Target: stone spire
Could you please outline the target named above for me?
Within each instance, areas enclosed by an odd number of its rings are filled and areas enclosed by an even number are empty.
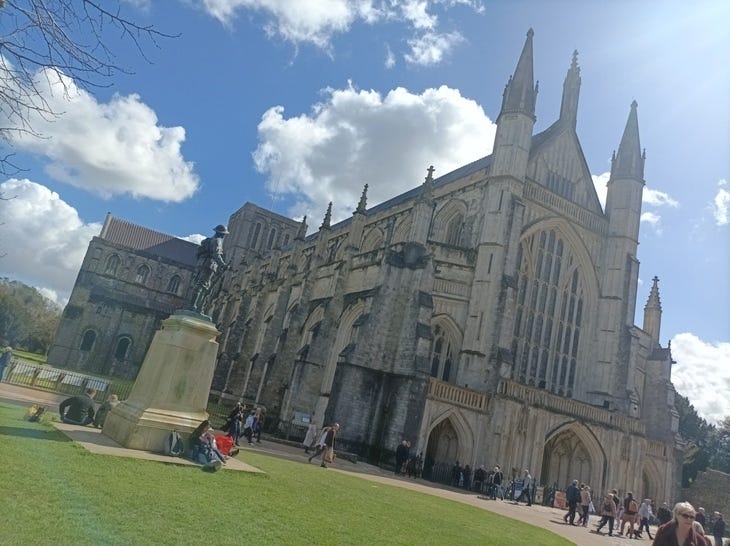
[[[618,151],[612,159],[611,179],[625,178],[643,181],[645,153],[641,151],[639,135],[637,111],[638,103],[634,100],[631,104],[631,108]]]
[[[642,329],[648,333],[654,342],[658,344],[661,324],[662,309],[659,295],[658,284],[659,279],[655,276],[653,279],[653,283],[647,303],[644,309],[644,319]]]
[[[326,212],[322,223],[320,227],[320,231],[322,229],[330,229],[331,225],[332,202],[329,202],[328,207]]]
[[[296,237],[297,240],[302,240],[305,238],[307,230],[307,216],[305,215],[299,227]]]
[[[365,184],[358,204],[355,213],[365,213],[366,209],[367,201],[367,196],[368,184]]]
[[[580,68],[578,64],[578,52],[576,49],[573,53],[572,63],[568,71],[564,82],[562,99],[561,104],[560,119],[566,123],[570,123],[575,129],[577,121],[577,113],[581,81],[580,74]]]
[[[533,75],[533,30],[530,28],[527,33],[527,37],[513,76],[511,76],[504,90],[502,107],[500,114],[520,112],[527,114],[534,118],[535,114],[535,106],[538,89],[538,85],[533,85],[534,80]]]

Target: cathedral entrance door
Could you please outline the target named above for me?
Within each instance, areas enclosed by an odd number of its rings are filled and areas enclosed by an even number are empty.
[[[568,429],[555,435],[547,441],[544,448],[541,481],[547,484],[557,484],[557,488],[564,489],[572,480],[576,479],[591,486],[595,490],[601,487],[599,472],[600,464],[591,453],[591,446],[587,446],[583,439],[573,429]]]
[[[439,474],[448,467],[449,471],[458,458],[459,446],[457,433],[450,419],[447,418],[439,423],[432,429],[428,439],[427,447],[424,462],[424,470],[433,468]],[[438,477],[434,475],[435,481],[441,481]]]

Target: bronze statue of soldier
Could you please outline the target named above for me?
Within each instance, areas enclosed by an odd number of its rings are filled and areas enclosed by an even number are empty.
[[[192,293],[190,301],[190,305],[191,309],[203,315],[212,284],[216,276],[220,274],[227,266],[223,254],[223,238],[229,233],[225,225],[219,225],[214,228],[215,233],[213,237],[205,238],[201,243],[197,251],[197,260],[196,269],[192,283]]]

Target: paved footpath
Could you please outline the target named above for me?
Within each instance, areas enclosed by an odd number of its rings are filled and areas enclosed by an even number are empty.
[[[562,518],[565,512],[556,508],[534,505],[530,507],[507,501],[493,501],[469,492],[424,481],[395,476],[379,467],[363,463],[353,463],[339,458],[336,463],[323,472],[340,472],[383,484],[407,489],[459,502],[502,515],[546,529],[566,538],[578,546],[614,546],[638,544],[651,544],[647,537],[642,540],[631,540],[621,537],[610,537],[589,532],[598,520],[598,516],[592,516],[589,528],[565,525]],[[177,464],[195,464],[189,461],[150,452],[127,449],[105,436],[97,429],[64,424],[53,421],[55,427],[91,452],[110,455],[139,458]],[[238,457],[230,460],[223,470],[261,472],[256,468],[243,461],[248,450],[308,465],[307,456],[302,449],[291,444],[281,443],[264,438],[263,442],[252,447],[243,447]],[[57,406],[66,396],[0,383],[0,399],[24,403],[41,403],[49,406],[49,411],[54,415],[57,411]]]

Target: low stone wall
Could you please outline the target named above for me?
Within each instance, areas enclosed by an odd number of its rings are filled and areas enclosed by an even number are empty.
[[[692,504],[695,508],[704,507],[708,517],[715,511],[720,511],[727,522],[730,518],[730,497],[728,493],[730,490],[730,474],[724,473],[716,470],[708,469],[707,471],[699,473],[694,481],[689,487],[682,490],[682,498]],[[711,534],[710,528],[707,533]],[[728,537],[728,532],[724,535]]]

